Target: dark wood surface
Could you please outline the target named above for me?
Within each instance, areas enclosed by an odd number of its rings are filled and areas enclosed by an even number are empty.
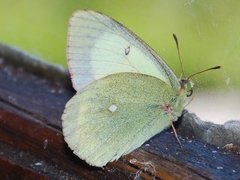
[[[74,155],[65,142],[61,130],[61,116],[66,102],[73,96],[75,92],[72,88],[68,74],[64,71],[53,66],[38,62],[35,58],[22,53],[18,50],[0,45],[0,175],[1,179],[135,179],[199,179],[240,179],[240,156],[233,153],[225,152],[221,149],[196,139],[179,134],[183,147],[180,147],[170,129],[165,131],[154,137],[141,147],[130,154],[122,157],[120,160],[110,163],[105,168],[97,168],[91,167]]]

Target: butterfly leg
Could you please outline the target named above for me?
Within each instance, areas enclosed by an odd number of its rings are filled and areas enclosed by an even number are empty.
[[[173,121],[171,121],[171,125],[175,136],[178,142],[182,149],[182,145],[179,139],[175,128],[173,124]]]

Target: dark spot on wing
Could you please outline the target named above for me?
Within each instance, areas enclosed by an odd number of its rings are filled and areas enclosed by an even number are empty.
[[[125,47],[125,55],[128,55],[130,52],[130,47],[129,45],[126,49]]]

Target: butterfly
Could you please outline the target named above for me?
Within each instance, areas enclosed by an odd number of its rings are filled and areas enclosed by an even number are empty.
[[[103,167],[109,162],[119,159],[123,155],[127,154],[139,147],[153,136],[170,126],[172,122],[176,121],[181,114],[183,110],[188,93],[192,88],[192,84],[188,77],[179,80],[173,72],[158,54],[136,35],[121,24],[109,17],[98,12],[87,10],[81,10],[74,13],[70,19],[69,24],[67,43],[67,57],[69,70],[73,86],[77,92],[67,103],[62,118],[62,125],[64,138],[68,145],[78,157],[85,161],[92,166]],[[178,45],[176,35],[174,37]]]

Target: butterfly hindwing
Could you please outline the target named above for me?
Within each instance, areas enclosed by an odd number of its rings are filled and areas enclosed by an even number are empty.
[[[96,80],[111,74],[123,72],[132,72],[146,74],[157,77],[173,87],[176,92],[179,88],[179,84],[178,80],[172,71],[160,57],[145,43],[137,36],[122,25],[109,17],[97,12],[91,11],[83,10],[75,12],[69,22],[67,55],[69,68],[74,88],[78,91],[82,90],[87,85]]]
[[[90,165],[102,167],[108,162],[119,158],[124,154],[128,153],[137,148],[150,138],[170,125],[170,120],[176,120],[183,108],[182,103],[178,109],[172,108],[173,113],[168,113],[164,110],[166,105],[174,106],[178,98],[170,86],[161,80],[152,76],[135,73],[118,73],[103,78],[87,86],[82,92],[78,92],[67,104],[64,113],[62,117],[63,121],[63,131],[66,141],[71,149],[82,159],[86,160]]]

